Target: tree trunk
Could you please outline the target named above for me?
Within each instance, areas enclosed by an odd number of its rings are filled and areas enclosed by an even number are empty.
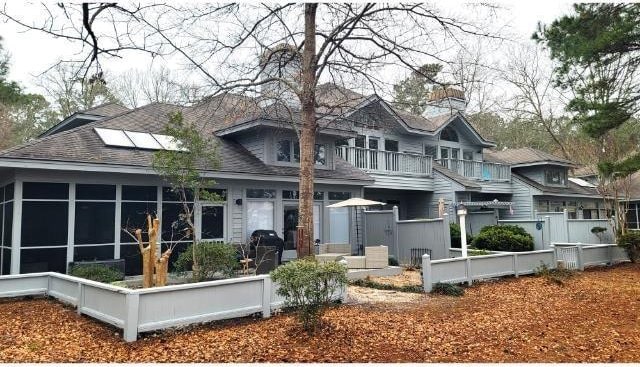
[[[316,16],[317,4],[306,3],[305,8],[305,42],[302,57],[301,90],[300,98],[301,102],[302,128],[300,134],[300,171],[299,194],[299,225],[302,229],[303,236],[297,240],[297,253],[299,259],[313,254],[313,197],[315,153],[315,144],[317,125],[315,111],[316,58],[316,45],[315,41],[316,33]]]

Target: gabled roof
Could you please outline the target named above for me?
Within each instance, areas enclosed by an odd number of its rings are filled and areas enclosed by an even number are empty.
[[[50,128],[46,131],[39,135],[39,137],[43,137],[81,126],[90,122],[99,120],[106,117],[112,117],[129,111],[129,109],[117,103],[109,102],[81,111],[77,111]]]
[[[512,172],[512,176],[518,179],[524,183],[540,191],[543,195],[564,196],[572,196],[595,197],[601,198],[601,196],[595,188],[583,187],[569,181],[566,187],[559,187],[545,186],[523,175]]]
[[[129,167],[148,170],[152,168],[154,151],[141,149],[106,146],[93,129],[97,127],[115,129],[123,129],[140,132],[161,133],[168,120],[168,113],[182,111],[186,122],[196,124],[204,134],[209,135],[218,145],[218,149],[221,159],[221,167],[215,171],[204,165],[199,168],[204,171],[234,174],[278,176],[290,176],[297,177],[299,169],[294,167],[283,167],[267,165],[261,161],[239,144],[229,140],[217,137],[213,133],[215,126],[210,120],[199,119],[200,115],[190,108],[167,104],[153,103],[116,116],[96,121],[65,131],[28,142],[0,152],[0,166],[8,164],[2,162],[46,162],[53,169],[55,164],[75,164],[108,165],[122,167]],[[362,171],[343,161],[337,160],[335,170],[321,169],[315,170],[315,175],[320,179],[326,179],[363,182],[372,182],[371,178]]]
[[[496,151],[488,150],[484,152],[485,160],[493,162],[509,164],[513,167],[534,165],[539,164],[551,164],[567,166],[575,166],[576,164],[569,160],[555,156],[549,153],[532,148],[526,147],[527,148],[512,149],[508,149],[501,151]]]
[[[481,190],[482,188],[478,183],[463,176],[443,166],[436,162],[433,162],[433,170],[454,181],[462,185],[465,189],[473,191],[474,190]]]

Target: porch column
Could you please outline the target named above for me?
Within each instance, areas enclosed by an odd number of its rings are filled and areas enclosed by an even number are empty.
[[[22,180],[16,180],[14,184],[14,193],[12,227],[11,257],[11,274],[20,274],[20,255],[21,231],[23,184]]]

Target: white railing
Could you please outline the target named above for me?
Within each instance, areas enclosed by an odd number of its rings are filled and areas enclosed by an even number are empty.
[[[436,161],[443,166],[465,177],[488,181],[510,181],[511,177],[511,169],[509,165],[487,162],[466,160],[454,159],[440,159]]]
[[[356,167],[366,171],[381,172],[390,172],[417,175],[430,176],[432,171],[432,157],[414,153],[404,153],[369,149],[354,147],[342,146],[336,148],[336,155],[344,159]]]

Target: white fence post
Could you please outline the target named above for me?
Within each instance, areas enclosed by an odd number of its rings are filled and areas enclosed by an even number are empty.
[[[76,305],[77,309],[77,314],[81,316],[81,310],[84,304],[84,290],[83,283],[79,282],[78,285],[78,292]]]
[[[262,309],[262,314],[263,318],[268,318],[271,314],[271,303],[272,281],[270,276],[266,276],[263,280],[263,286]]]
[[[123,334],[124,340],[128,342],[132,342],[137,340],[138,327],[139,305],[139,294],[133,293],[127,293],[125,299],[125,310],[126,310],[123,328]]]
[[[468,285],[472,285],[473,282],[471,270],[471,258],[469,257],[467,257],[465,263],[466,274],[467,282]]]
[[[519,264],[518,263],[518,255],[516,252],[513,256],[514,276],[515,275],[516,278],[519,277],[519,273],[518,268]]]
[[[570,237],[569,228],[568,215],[568,211],[567,209],[563,209],[563,219],[564,231],[565,235],[564,242],[569,243],[571,242]]]
[[[583,244],[581,243],[577,243],[577,263],[578,270],[582,271],[584,270],[583,251]]]
[[[428,293],[431,292],[432,288],[431,263],[430,255],[426,254],[425,253],[422,257],[422,267],[423,287],[424,291]]]

